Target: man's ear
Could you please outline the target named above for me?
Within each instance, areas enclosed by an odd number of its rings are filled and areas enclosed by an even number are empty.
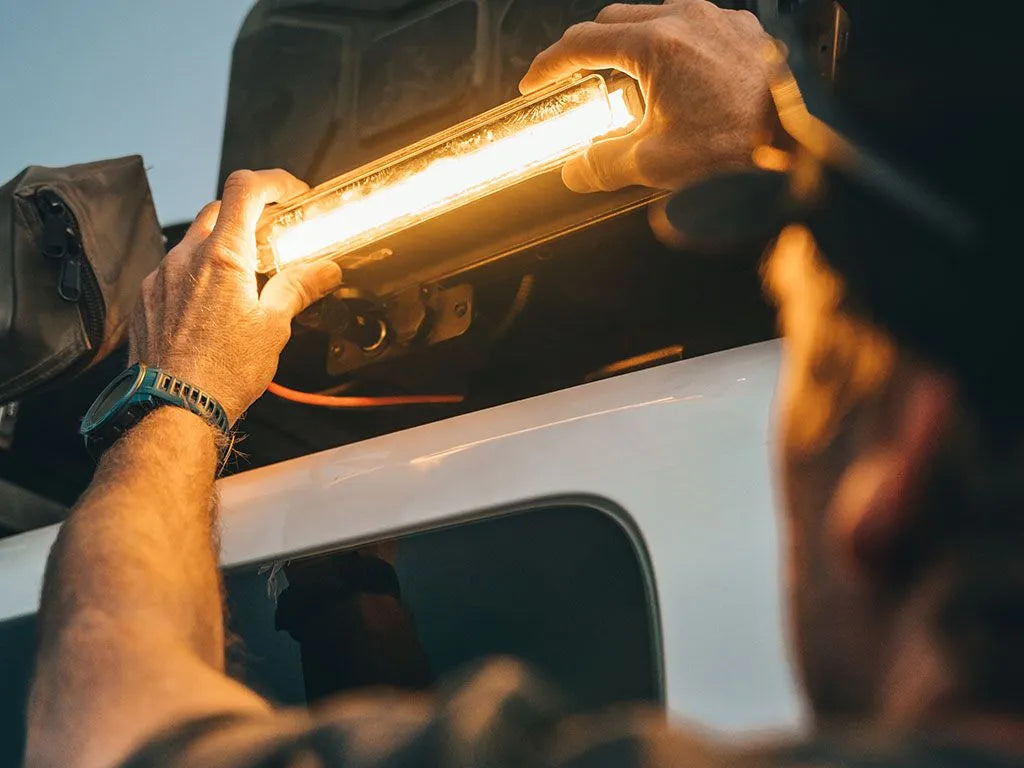
[[[952,415],[956,391],[949,379],[937,373],[919,369],[908,374],[897,401],[887,413],[888,422],[864,442],[855,458],[840,477],[828,511],[830,534],[844,562],[856,572],[868,578],[878,567],[884,567],[886,558],[899,540],[913,524],[929,465],[937,452]]]

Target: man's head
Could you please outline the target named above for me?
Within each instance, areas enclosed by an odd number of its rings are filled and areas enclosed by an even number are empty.
[[[849,311],[844,281],[824,260],[807,229],[795,226],[785,229],[766,264],[766,282],[778,304],[787,346],[778,403],[783,491],[786,499],[791,598],[799,658],[814,705],[823,716],[859,716],[884,709],[892,717],[918,718],[926,707],[1024,712],[1024,561],[1024,437],[1007,440],[1001,428],[973,409],[954,376],[918,356],[881,328]]]
[[[1009,122],[1020,121],[995,84],[1006,80],[1007,34],[965,4],[849,1],[850,41],[833,96],[861,140],[980,222],[981,243],[975,252],[934,252],[890,223],[866,217],[855,182],[845,194],[840,180],[822,196],[829,215],[784,229],[765,264],[766,284],[779,306],[786,349],[779,404],[780,458],[787,509],[792,603],[799,660],[816,710],[825,717],[880,715],[911,725],[923,719],[980,711],[1024,715],[1024,521],[1024,409],[1015,387],[1020,269],[1009,224],[1005,156]]]

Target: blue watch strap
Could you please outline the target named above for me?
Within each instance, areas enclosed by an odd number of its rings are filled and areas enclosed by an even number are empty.
[[[226,412],[215,398],[202,390],[162,370],[137,363],[121,373],[101,392],[83,418],[80,431],[90,449],[105,448],[156,408],[165,405],[181,407],[199,416],[215,427],[230,440],[230,427]]]
[[[202,390],[159,369],[148,367],[139,392],[168,403],[185,408],[203,418],[227,436],[229,435],[229,422],[225,411],[217,400]]]

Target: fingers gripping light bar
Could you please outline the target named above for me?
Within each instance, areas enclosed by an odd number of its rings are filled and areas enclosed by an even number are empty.
[[[627,133],[639,124],[645,110],[637,81],[622,75],[609,80],[594,74],[580,76],[515,100],[372,163],[323,184],[298,197],[267,209],[257,231],[259,273],[271,273],[294,263],[321,258],[333,258],[345,269],[356,269],[369,262],[392,256],[386,247],[367,255],[367,247],[410,228],[561,166],[568,158],[600,139]]]

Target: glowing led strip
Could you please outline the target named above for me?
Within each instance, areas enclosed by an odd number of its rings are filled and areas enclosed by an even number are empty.
[[[488,140],[480,146],[461,155],[436,159],[424,168],[366,193],[356,190],[347,191],[338,204],[274,233],[272,240],[279,267],[332,247],[345,251],[368,241],[405,220],[420,221],[454,204],[465,202],[498,188],[524,179],[536,171],[573,155],[608,133],[628,127],[638,119],[628,108],[622,89],[605,95],[602,90],[591,100],[504,137]]]

